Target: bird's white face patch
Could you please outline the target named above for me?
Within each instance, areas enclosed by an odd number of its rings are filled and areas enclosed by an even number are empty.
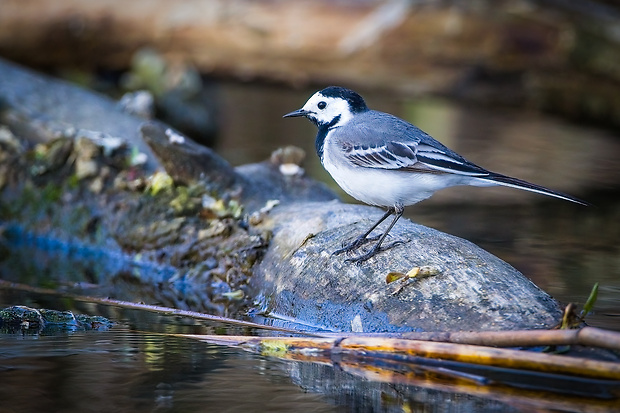
[[[307,117],[313,120],[320,125],[330,124],[336,117],[341,116],[334,126],[341,126],[348,122],[353,116],[348,103],[345,99],[333,97],[327,97],[322,95],[321,92],[316,92],[306,103],[302,109],[307,112]]]

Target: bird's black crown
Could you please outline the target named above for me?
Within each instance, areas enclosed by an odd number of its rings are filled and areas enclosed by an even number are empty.
[[[321,94],[326,97],[330,97],[339,98],[345,99],[349,104],[350,109],[354,113],[365,112],[368,108],[364,100],[360,95],[353,91],[342,87],[334,86],[329,86],[321,91]]]

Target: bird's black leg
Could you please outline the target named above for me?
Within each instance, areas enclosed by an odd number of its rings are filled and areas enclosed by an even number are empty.
[[[332,255],[337,255],[346,252],[352,251],[369,242],[373,241],[377,239],[376,237],[368,238],[369,234],[380,224],[388,217],[395,212],[395,207],[390,207],[386,212],[371,228],[348,245],[344,247],[333,252]],[[395,220],[390,227],[391,228],[394,224]]]
[[[386,250],[394,246],[402,243],[402,241],[396,241],[385,247],[381,247],[382,243],[388,234],[395,224],[402,216],[404,212],[404,207],[400,205],[396,205],[395,207],[391,208],[395,216],[393,220],[390,224],[386,231],[382,234],[378,241],[371,250],[364,254],[358,257],[345,260],[351,262],[355,262],[359,263],[367,260],[372,257],[379,252]],[[384,220],[389,214],[384,216],[382,220]],[[378,223],[374,226],[378,225]]]

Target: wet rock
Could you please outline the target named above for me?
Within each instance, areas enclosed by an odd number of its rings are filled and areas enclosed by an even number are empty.
[[[31,174],[35,176],[45,174],[56,170],[65,165],[73,149],[73,142],[70,140],[61,138],[53,141],[46,145],[41,144],[37,145],[33,154],[34,157],[34,161],[30,169]]]
[[[267,202],[276,199],[282,203],[304,200],[310,201],[335,200],[337,196],[325,185],[307,177],[299,167],[295,169],[295,174],[288,173],[290,167],[284,167],[284,174],[281,166],[301,162],[304,156],[298,148],[277,152],[269,161],[246,165],[234,168],[211,150],[188,139],[181,141],[171,139],[167,129],[156,123],[147,123],[142,126],[141,131],[143,137],[174,181],[186,185],[191,182],[200,182],[208,192],[216,193],[222,199],[228,196],[239,201],[243,206],[245,212],[252,212],[264,207]]]
[[[0,113],[0,122],[8,126],[22,137],[33,141],[44,142],[61,137],[74,137],[81,134],[95,135],[107,139],[121,139],[129,147],[135,147],[147,157],[144,168],[147,173],[152,173],[160,166],[148,146],[140,137],[139,130],[143,120],[125,112],[110,98],[88,91],[69,83],[42,75],[0,59],[0,99],[2,103]]]
[[[77,155],[75,161],[75,177],[80,180],[84,178],[93,177],[97,175],[99,171],[98,165],[95,159],[99,153],[99,149],[94,142],[86,138],[78,138],[75,144],[76,145],[75,152]]]
[[[393,239],[404,242],[360,265],[345,262],[346,255],[333,256],[332,252],[367,229],[382,214],[378,208],[334,203],[303,203],[275,207],[259,226],[271,230],[273,234],[270,247],[255,270],[251,280],[252,294],[260,298],[262,314],[270,319],[293,321],[306,328],[363,332],[500,330],[546,328],[556,325],[562,317],[558,303],[511,266],[467,241],[402,219],[390,233]],[[432,276],[413,276],[387,283],[386,276],[395,272],[406,274],[416,267],[423,267],[425,275],[433,267]]]
[[[0,332],[7,333],[31,333],[52,334],[69,331],[90,330],[106,330],[114,324],[102,316],[75,315],[70,311],[62,311],[46,309],[37,309],[24,306],[12,306],[0,310]]]
[[[12,306],[0,310],[0,328],[4,330],[13,330],[17,331],[22,330],[30,330],[28,329],[39,330],[44,326],[45,322],[40,312],[35,309],[24,306]]]
[[[248,212],[257,211],[276,201],[281,204],[304,201],[332,201],[337,199],[335,193],[324,184],[307,177],[299,167],[295,168],[295,172],[290,174],[290,165],[298,165],[289,163],[275,163],[271,160],[258,163],[243,165],[235,168],[236,172],[244,178],[245,183],[242,194],[242,200]]]

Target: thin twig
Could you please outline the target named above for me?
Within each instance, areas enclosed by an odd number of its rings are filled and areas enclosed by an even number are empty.
[[[184,310],[161,306],[145,304],[112,299],[78,295],[61,292],[55,290],[36,287],[32,287],[27,285],[0,280],[0,288],[19,290],[39,294],[52,295],[66,297],[76,301],[107,305],[123,308],[141,310],[164,315],[180,316],[184,317],[245,327],[282,332],[289,334],[300,334],[300,332],[289,329],[259,324],[248,321],[244,321],[187,310]],[[315,335],[308,332],[308,335]]]

